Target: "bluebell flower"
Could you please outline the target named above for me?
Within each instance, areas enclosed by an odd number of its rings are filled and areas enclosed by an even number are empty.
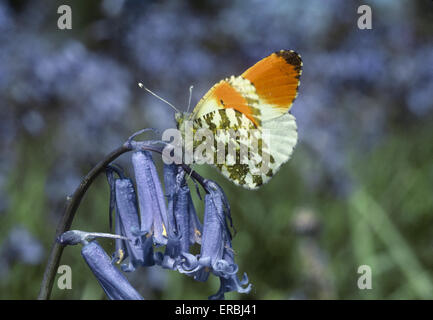
[[[174,212],[176,224],[176,228],[177,232],[181,237],[181,252],[189,252],[190,246],[196,242],[200,244],[201,240],[202,226],[197,216],[191,196],[190,190],[183,177],[183,179],[178,186],[177,191],[175,195],[175,208]]]
[[[175,235],[176,231],[176,226],[174,213],[174,209],[175,195],[177,191],[177,183],[178,171],[178,166],[174,164],[169,164],[171,165],[164,164],[164,169],[163,171],[164,179],[165,195],[167,199],[167,218],[168,222],[167,229],[167,234],[169,237]]]
[[[115,252],[112,259],[119,264],[125,259],[129,257],[129,264],[121,264],[122,270],[128,272],[134,271],[139,265],[150,266],[154,265],[153,254],[153,250],[151,234],[141,231],[138,211],[137,206],[137,198],[132,180],[124,177],[123,170],[112,165],[107,168],[107,177],[110,187],[110,230],[111,228],[111,221],[112,211],[116,208],[115,221],[115,230],[116,234],[124,236],[128,239],[128,241],[117,239]],[[114,173],[118,174],[120,178],[114,179]]]
[[[222,258],[213,262],[212,260],[212,271],[215,275],[219,276],[221,285],[219,291],[214,295],[209,297],[209,299],[224,299],[224,292],[236,291],[240,293],[249,293],[251,289],[251,284],[248,284],[248,278],[245,272],[241,280],[237,278],[238,267],[234,260],[234,252],[231,243],[231,234],[228,228],[227,221],[232,225],[230,209],[227,199],[222,189],[217,184],[212,181],[208,181],[208,187],[212,190],[210,194],[213,206],[211,204],[210,212],[216,208],[217,216],[219,221],[223,226],[223,231],[224,245],[222,249]],[[214,221],[210,221],[209,226],[212,222]]]
[[[102,248],[95,240],[84,245],[81,252],[83,257],[96,277],[101,286],[109,299],[114,300],[143,300],[143,297],[135,290],[124,276],[111,262],[111,260]]]
[[[164,179],[165,189],[168,205],[168,222],[172,227],[172,231],[176,234],[189,234],[189,244],[186,236],[183,240],[183,246],[182,251],[187,252],[192,244],[197,243],[201,243],[202,226],[196,212],[192,199],[189,187],[186,183],[185,172],[181,166],[173,164],[168,165],[164,165]]]
[[[113,260],[118,263],[129,257],[129,264],[121,264],[122,271],[129,272],[140,266],[150,266],[155,264],[187,275],[198,281],[206,281],[211,274],[220,278],[221,286],[219,290],[211,299],[223,299],[225,292],[234,291],[246,293],[252,290],[245,273],[241,279],[237,278],[238,267],[234,260],[234,253],[231,243],[232,235],[229,227],[233,228],[229,204],[222,188],[211,180],[199,180],[207,193],[204,198],[205,211],[203,225],[198,218],[187,181],[186,172],[182,165],[164,165],[164,183],[167,206],[150,151],[134,151],[132,158],[136,179],[140,212],[138,211],[137,200],[132,179],[125,177],[122,170],[114,166],[107,167],[107,175],[111,190],[110,213],[115,209],[115,229],[116,235],[75,231],[66,232],[58,239],[62,244],[88,243],[98,237],[116,238],[116,254]],[[189,251],[194,243],[201,245],[200,254],[194,255]],[[165,245],[165,250],[153,252],[153,245],[158,246]],[[103,287],[111,285],[101,280],[101,276],[96,274]],[[116,172],[119,178],[113,178]]]
[[[139,206],[140,210],[141,226],[139,230],[152,234],[155,245],[159,246],[167,244],[167,212],[164,195],[162,189],[154,162],[153,161],[151,153],[148,151],[135,151],[132,156],[132,160],[135,176],[137,188]]]
[[[189,188],[185,180],[185,173],[181,167],[173,164],[164,166],[164,177],[165,187],[168,205],[168,233],[167,231],[168,241],[164,254],[158,252],[158,262],[163,267],[175,270],[182,258],[182,254],[188,254],[191,244],[198,242],[201,234],[201,225],[196,213],[192,200]]]
[[[135,192],[133,184],[130,179],[116,179],[115,183],[116,203],[116,234],[124,235],[131,241],[117,240],[115,244],[119,243],[122,247],[118,249],[117,253],[121,255],[124,254],[124,257],[119,256],[118,263],[129,256],[129,265],[122,265],[122,271],[134,271],[137,266],[141,265],[146,266],[150,266],[154,265],[153,254],[152,238],[149,233],[140,231],[140,225]]]
[[[113,265],[112,261],[100,245],[94,239],[98,237],[120,239],[127,240],[124,236],[108,234],[106,233],[93,233],[76,230],[70,230],[60,235],[57,240],[60,243],[64,245],[75,245],[81,243],[83,247],[81,252],[83,257],[96,277],[101,286],[109,299],[114,300],[143,300],[143,298],[130,284],[120,271]]]
[[[205,195],[205,210],[203,228],[203,233],[201,241],[201,250],[197,262],[191,256],[185,255],[185,264],[182,264],[180,272],[194,275],[194,278],[198,279],[207,280],[207,274],[216,262],[222,259],[224,251],[224,245],[230,237],[230,233],[227,226],[223,207],[223,203],[219,197],[215,197],[214,191],[209,192],[211,193]]]
[[[177,182],[176,184],[178,168],[175,164],[168,165],[164,164],[164,176],[165,192],[167,199],[167,235],[168,239],[164,253],[158,251],[155,255],[155,262],[165,268],[174,270],[180,259],[180,237],[176,231],[175,210],[175,201],[177,189]]]
[[[190,219],[189,227],[190,243],[191,245],[195,243],[202,245],[201,244],[201,240],[203,231],[203,227],[199,219],[196,211],[194,205],[191,195],[191,192],[188,192],[187,196],[188,200],[188,211]]]
[[[221,278],[221,287],[217,294],[211,297],[213,299],[220,299],[224,298],[224,293],[235,290],[241,293],[248,293],[251,289],[251,285],[244,287],[249,281],[245,273],[242,280],[238,280],[236,274],[238,270],[238,266],[234,261],[234,253],[231,244],[231,233],[227,221],[232,225],[230,210],[226,197],[222,189],[213,181],[207,180],[206,185],[208,192],[205,197],[205,208],[203,228],[203,233],[201,241],[201,250],[198,258],[190,254],[183,254],[184,259],[179,267],[179,271],[193,276],[197,281],[206,281],[210,272]]]

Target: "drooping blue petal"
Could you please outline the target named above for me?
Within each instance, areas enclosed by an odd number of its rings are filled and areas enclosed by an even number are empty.
[[[120,231],[120,234],[127,237],[130,241],[119,240],[123,242],[120,244],[121,249],[125,250],[125,255],[123,258],[129,257],[129,265],[122,265],[122,270],[130,272],[135,270],[135,268],[141,265],[150,266],[154,264],[153,258],[153,247],[146,244],[146,234],[140,231],[140,226],[135,192],[133,184],[130,179],[116,179],[115,184],[116,206],[116,233]],[[116,250],[118,245],[116,244]]]
[[[164,178],[166,194],[168,199],[168,240],[166,249],[164,254],[158,254],[158,260],[164,268],[177,269],[183,258],[181,255],[184,254],[188,255],[191,243],[196,239],[191,232],[200,234],[201,226],[194,209],[188,185],[186,183],[184,170],[180,166],[172,165],[164,165]],[[191,226],[191,219],[195,219],[193,220]]]
[[[190,191],[188,195],[188,199],[189,207],[188,205],[190,224],[190,232],[189,230],[190,236],[190,243],[191,245],[195,243],[201,244],[201,239],[203,231],[203,227],[198,217],[192,199]]]
[[[224,259],[222,259],[218,261],[213,265],[213,273],[221,277],[228,277],[237,273],[238,271],[238,266],[234,262],[232,263]]]
[[[110,193],[109,214],[109,221],[110,233],[112,230],[112,218],[116,203],[115,186],[115,175],[116,173],[119,177],[119,178],[123,179],[125,178],[124,173],[122,168],[117,165],[113,163],[106,167],[106,175],[107,179],[110,189]]]
[[[144,234],[140,231],[141,236],[139,238],[139,245],[142,249],[144,254],[143,259],[143,266],[152,266],[156,264],[154,260],[153,240],[151,235],[146,233]]]
[[[168,237],[176,237],[176,224],[174,210],[175,212],[174,206],[176,194],[178,188],[177,184],[178,166],[174,164],[169,164],[171,165],[164,164],[164,180],[165,192],[167,199],[167,231]]]
[[[161,266],[168,269],[175,270],[180,259],[181,248],[181,244],[180,237],[169,237],[167,243],[164,254],[162,260]]]
[[[180,252],[189,252],[190,244],[190,224],[189,201],[189,197],[190,193],[188,185],[186,184],[180,187],[176,195],[175,208],[175,216],[177,229],[177,233],[180,238]]]
[[[176,187],[176,177],[178,173],[178,165],[172,164],[168,165],[164,164],[163,172],[164,178],[164,184],[166,197],[167,196],[171,195],[169,194],[174,194]]]
[[[167,199],[167,223],[166,227],[167,241],[164,253],[160,252],[156,252],[154,257],[156,264],[168,269],[174,270],[179,260],[180,248],[180,238],[177,234],[176,226],[175,213],[174,215],[175,207],[174,209],[177,188],[176,179],[178,170],[178,166],[174,164],[168,165],[164,164],[164,178],[165,192]]]
[[[184,254],[188,255],[191,243],[190,241],[191,237],[190,232],[196,229],[191,229],[190,222],[191,215],[190,210],[190,192],[188,185],[185,184],[177,189],[173,197],[173,203],[175,229],[174,232],[169,232],[168,237],[168,241],[164,255],[162,265],[164,268],[176,269],[182,259],[181,255]]]
[[[220,208],[216,207],[213,197],[215,196],[211,193],[205,195],[204,203],[205,207],[203,230],[201,241],[201,249],[198,261],[194,263],[193,257],[189,257],[189,260],[180,263],[178,267],[179,272],[184,273],[199,281],[206,281],[214,264],[223,258],[224,248],[227,236],[225,235],[227,231],[224,228],[224,218],[218,217],[224,214],[222,208],[222,201]]]
[[[231,215],[231,211],[229,203],[227,198],[222,188],[215,182],[211,180],[206,180],[206,185],[208,190],[210,190],[209,194],[212,196],[212,199],[219,212],[218,213],[218,218],[224,226],[223,230],[224,232],[224,237],[231,240],[232,236],[227,224],[227,219],[229,222],[231,227],[234,229],[232,220]]]
[[[228,278],[220,277],[220,287],[217,293],[216,294],[209,297],[210,300],[223,300],[224,298],[224,294],[227,292],[236,291],[240,293],[249,293],[251,290],[252,285],[250,284],[249,283],[247,287],[242,287],[245,286],[248,282],[248,278],[246,274],[247,273],[244,273],[243,277],[240,281],[236,275],[231,276]]]
[[[181,258],[177,266],[177,270],[181,273],[185,274],[193,278],[194,280],[203,282],[207,281],[211,271],[210,266],[210,257],[206,257],[200,260],[195,256],[191,254],[187,253],[181,253]]]
[[[112,259],[113,257],[113,262],[115,262],[119,263],[128,257],[128,251],[125,244],[125,241],[124,241],[120,239],[116,239],[115,242],[115,251],[113,254]],[[120,215],[116,212],[114,221],[115,223],[115,233],[119,235],[122,235],[124,228],[122,225],[122,223]],[[114,198],[115,196],[115,190],[114,192]]]
[[[127,179],[116,179],[115,183],[116,189],[115,188],[116,196],[116,209],[121,219],[124,229],[124,235],[128,238],[134,237],[136,233],[140,230],[139,215],[138,216],[137,201],[134,186],[132,180],[125,178]]]
[[[211,193],[205,195],[204,204],[205,202],[205,208],[202,239],[200,256],[200,260],[209,259],[209,267],[213,266],[214,263],[222,258],[226,238],[225,235],[226,231],[224,229],[224,218],[220,216],[222,213],[221,206],[219,209],[215,204],[214,200],[214,195]]]
[[[184,252],[182,254],[181,252],[182,268],[182,269],[187,270],[192,270],[198,267],[198,260],[196,256],[192,254]]]
[[[224,192],[215,182],[206,180],[208,194],[204,197],[205,207],[203,230],[201,240],[201,249],[198,261],[194,255],[183,255],[183,259],[177,269],[182,273],[192,276],[197,280],[202,281],[206,280],[210,272],[219,277],[221,282],[221,287],[217,294],[209,298],[213,299],[223,299],[225,292],[236,290],[241,293],[250,292],[251,284],[246,287],[242,287],[248,283],[248,279],[245,274],[242,280],[237,279],[238,266],[234,261],[234,253],[231,244],[231,236],[227,221],[231,223],[230,208]]]
[[[83,257],[96,277],[101,286],[109,299],[114,300],[143,300],[143,297],[134,289],[123,275],[116,267],[112,265],[111,260],[99,244],[95,240],[84,245],[81,252]]]
[[[119,175],[119,177],[124,178],[122,170],[112,164],[109,164],[106,169],[106,175],[107,179],[110,189],[109,217],[109,221],[110,233],[112,230],[112,226],[113,222],[112,216],[116,208],[115,221],[115,233],[119,235],[123,234],[122,220],[118,213],[116,206],[116,181],[115,174]],[[119,263],[125,259],[128,255],[128,251],[124,241],[120,239],[115,239],[115,251],[113,255],[113,262],[115,261]]]
[[[242,278],[243,279],[239,280],[236,274],[238,271],[238,267],[234,260],[234,252],[231,246],[230,240],[226,245],[224,249],[223,259],[218,261],[214,266],[213,273],[220,277],[220,289],[216,294],[209,297],[210,300],[217,299],[219,300],[224,299],[224,293],[232,291],[236,291],[240,293],[249,293],[251,289],[252,285],[248,283],[248,278],[246,273],[244,273]]]
[[[132,156],[132,162],[134,167],[140,211],[141,223],[141,231],[152,233],[154,241],[156,245],[165,245],[167,242],[166,232],[167,220],[167,215],[164,196],[155,165],[154,164],[150,151],[135,151]]]

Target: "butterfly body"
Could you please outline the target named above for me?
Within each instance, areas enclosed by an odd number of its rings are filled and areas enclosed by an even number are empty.
[[[214,85],[197,104],[192,113],[176,113],[177,125],[181,132],[185,132],[185,124],[190,123],[194,135],[202,130],[206,130],[213,134],[214,141],[210,147],[212,162],[221,173],[234,183],[249,189],[256,189],[268,181],[290,157],[297,140],[297,129],[294,116],[288,112],[298,93],[299,79],[302,72],[302,61],[298,54],[290,50],[281,50],[266,57],[247,70],[241,76],[227,78]],[[193,145],[194,149],[199,148],[206,139],[194,139]],[[222,162],[218,152],[222,150],[226,151]],[[229,153],[231,146],[236,153]]]

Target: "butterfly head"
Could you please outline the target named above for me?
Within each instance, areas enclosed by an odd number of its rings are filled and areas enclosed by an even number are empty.
[[[181,131],[184,126],[186,120],[187,121],[190,117],[191,113],[185,112],[176,112],[175,115],[175,119],[177,128]]]

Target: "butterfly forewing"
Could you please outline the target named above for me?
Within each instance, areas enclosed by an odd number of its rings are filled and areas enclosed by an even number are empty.
[[[294,116],[288,112],[297,95],[302,69],[302,62],[300,56],[292,50],[281,50],[261,60],[238,77],[233,76],[221,81],[211,88],[196,106],[192,114],[193,125],[195,134],[203,129],[212,134],[213,140],[209,141],[202,135],[194,141],[194,149],[198,149],[197,156],[206,154],[206,158],[218,168],[224,176],[236,184],[249,189],[256,189],[269,180],[290,157],[297,142],[297,129]],[[207,142],[209,148],[203,148]]]

